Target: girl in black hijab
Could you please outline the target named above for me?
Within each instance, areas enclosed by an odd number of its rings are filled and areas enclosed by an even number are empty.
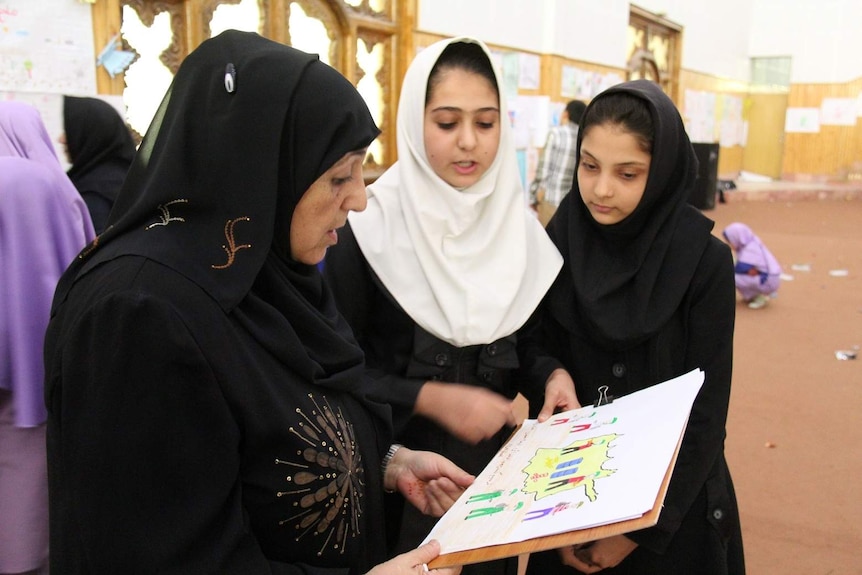
[[[543,302],[541,343],[573,376],[581,405],[595,402],[600,386],[606,385],[610,396],[619,397],[699,368],[705,370],[705,383],[696,399],[657,526],[585,545],[531,555],[527,572],[535,575],[584,573],[661,574],[744,574],[743,552],[736,498],[724,454],[725,427],[731,383],[735,298],[732,256],[724,243],[710,234],[714,223],[686,202],[696,177],[696,158],[675,105],[654,82],[639,80],[618,85],[597,96],[586,109],[579,132],[577,177],[547,229],[565,259],[563,270]]]
[[[65,146],[67,157],[71,165],[67,173],[86,203],[97,234],[101,234],[135,154],[135,145],[129,130],[120,114],[108,103],[98,98],[63,96],[64,132],[60,140]]]
[[[367,398],[362,352],[338,312],[316,266],[351,211],[365,208],[362,159],[378,130],[357,90],[342,76],[313,56],[249,33],[229,31],[204,43],[183,62],[140,148],[103,234],[82,252],[58,286],[45,346],[52,573],[361,573],[387,556],[380,536],[383,490],[398,490],[426,512],[440,514],[473,478],[440,456],[392,446],[389,407]],[[440,551],[435,542],[374,568],[375,573],[417,572]]]

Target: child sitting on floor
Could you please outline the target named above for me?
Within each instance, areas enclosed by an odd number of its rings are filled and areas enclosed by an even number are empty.
[[[736,254],[735,277],[736,288],[750,309],[759,309],[765,306],[778,289],[782,270],[780,265],[774,256],[760,239],[746,224],[736,222],[727,226],[723,232],[724,237]]]

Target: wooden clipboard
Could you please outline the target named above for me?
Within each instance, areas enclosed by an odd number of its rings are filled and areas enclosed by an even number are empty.
[[[662,481],[653,507],[642,516],[604,525],[530,539],[520,542],[482,547],[440,555],[428,564],[428,569],[434,569],[483,562],[588,542],[653,526],[657,523],[682,442],[683,432],[676,446],[670,463]]]

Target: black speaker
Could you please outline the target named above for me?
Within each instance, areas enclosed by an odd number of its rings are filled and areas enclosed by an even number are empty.
[[[714,209],[718,186],[718,171],[719,149],[719,143],[692,143],[698,162],[698,171],[694,186],[690,192],[688,202],[700,210],[709,210]]]

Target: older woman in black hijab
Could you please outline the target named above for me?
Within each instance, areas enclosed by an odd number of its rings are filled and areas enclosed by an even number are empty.
[[[578,144],[578,167],[573,187],[550,222],[547,230],[565,258],[563,270],[543,302],[542,341],[551,356],[558,358],[573,377],[579,401],[585,405],[597,400],[600,386],[608,386],[607,393],[617,398],[701,367],[706,378],[694,404],[658,524],[651,528],[596,541],[588,545],[531,555],[527,572],[544,575],[581,573],[648,574],[736,574],[744,572],[742,540],[734,490],[724,454],[725,427],[731,386],[735,296],[732,256],[726,245],[710,233],[714,223],[686,202],[695,180],[697,160],[676,107],[655,83],[641,80],[618,85],[597,96],[583,114]]]
[[[383,491],[397,489],[427,513],[440,514],[473,478],[440,456],[390,446],[390,409],[366,397],[363,354],[337,311],[316,267],[351,211],[365,208],[362,166],[365,149],[379,133],[361,97],[347,80],[315,57],[252,34],[230,31],[205,42],[184,61],[144,140],[104,233],[78,257],[58,286],[45,348],[52,573],[360,573],[386,558],[380,530]],[[434,542],[374,568],[375,573],[419,572],[440,550]]]
[[[59,139],[65,147],[67,157],[71,165],[67,173],[86,203],[97,234],[101,234],[135,154],[136,148],[130,132],[119,112],[108,103],[98,98],[63,96],[64,132]]]

